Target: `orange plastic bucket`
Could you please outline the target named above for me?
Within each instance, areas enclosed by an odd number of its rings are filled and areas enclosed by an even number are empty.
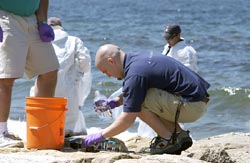
[[[55,97],[51,98],[35,97],[26,97],[26,110],[27,132],[27,139],[26,148],[39,149],[62,149],[64,146],[65,118],[67,107],[66,109],[67,99],[65,98],[59,98]]]

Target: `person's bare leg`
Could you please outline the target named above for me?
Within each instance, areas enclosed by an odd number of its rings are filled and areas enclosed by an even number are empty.
[[[167,121],[165,121],[163,122],[160,117],[153,113],[149,111],[143,110],[142,110],[139,115],[139,118],[147,124],[160,136],[164,138],[170,138],[172,134],[172,130],[174,127],[174,123],[171,122],[167,123]]]
[[[57,70],[56,70],[38,76],[38,77],[35,83],[35,97],[53,97],[55,92],[55,89],[57,81]]]
[[[8,118],[10,110],[11,101],[11,97],[13,84],[15,79],[14,78],[10,78],[8,79],[0,79],[0,122],[6,122]]]
[[[175,123],[170,121],[168,121],[162,118],[160,118],[163,124],[164,122],[164,125],[170,127],[168,128],[173,134],[175,127]],[[178,132],[182,130],[178,122],[177,125],[177,130],[176,131]]]

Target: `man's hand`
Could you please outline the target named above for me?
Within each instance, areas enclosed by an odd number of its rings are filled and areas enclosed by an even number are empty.
[[[87,147],[91,145],[95,145],[95,144],[100,142],[105,139],[102,135],[101,131],[100,133],[97,133],[89,135],[84,139],[83,138],[83,142],[82,143],[84,147]]]
[[[112,99],[100,99],[94,102],[94,106],[96,109],[100,108],[102,109],[98,109],[102,112],[104,112],[110,109],[113,109],[119,106],[120,106],[119,101]]]
[[[55,36],[54,37],[54,32],[51,26],[50,26],[46,23],[45,22],[41,24],[38,26],[39,36],[40,34],[40,39],[44,42],[48,42],[53,41]]]
[[[0,25],[0,42],[4,41],[3,40],[3,31]]]

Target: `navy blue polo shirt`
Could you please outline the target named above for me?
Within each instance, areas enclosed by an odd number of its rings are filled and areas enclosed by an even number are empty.
[[[210,84],[197,74],[176,60],[170,57],[156,53],[150,52],[135,52],[131,53],[127,53],[125,56],[123,68],[124,72],[123,92],[124,112],[140,112],[142,104],[145,98],[148,88],[156,88],[164,90],[170,93],[182,96],[182,101],[187,102],[195,102],[200,101],[207,96],[207,90],[210,86]]]

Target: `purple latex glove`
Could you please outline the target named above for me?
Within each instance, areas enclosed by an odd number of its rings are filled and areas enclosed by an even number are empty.
[[[83,143],[84,147],[90,146],[91,145],[95,145],[95,144],[100,142],[105,139],[102,135],[101,131],[100,133],[97,133],[89,135],[84,139],[83,140],[82,145]]]
[[[100,99],[96,101],[94,101],[94,106],[97,107],[103,106],[104,102],[105,104],[106,102],[105,103],[106,99]]]
[[[113,109],[119,106],[120,105],[119,102],[113,99],[106,99],[106,103],[109,107],[110,106],[111,109]]]
[[[42,23],[42,24],[38,26],[39,36],[40,34],[40,39],[44,42],[48,42],[53,41],[55,36],[54,37],[54,32],[51,26],[50,26],[46,23]]]
[[[0,42],[4,41],[3,40],[3,31],[0,25]]]
[[[120,105],[119,102],[113,99],[101,99],[94,102],[94,107],[97,108],[101,107],[101,110],[100,111],[104,112],[110,109],[113,109],[119,106]]]

